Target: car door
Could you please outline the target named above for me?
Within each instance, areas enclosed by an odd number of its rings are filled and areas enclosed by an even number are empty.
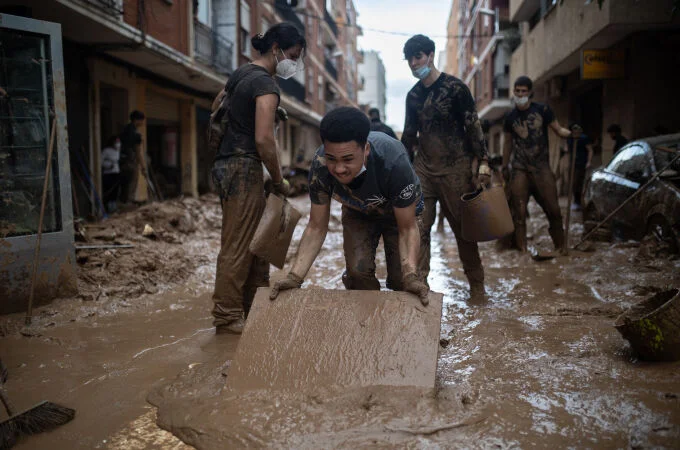
[[[603,213],[608,214],[627,200],[643,184],[652,176],[652,167],[651,156],[645,144],[641,143],[632,143],[622,149],[610,163],[606,169],[607,188],[603,194],[608,196],[607,201],[603,202],[608,207]],[[641,194],[630,202],[626,203],[613,219],[613,225],[622,227],[633,234],[637,235],[640,227],[644,220],[641,213],[643,204],[644,194]]]

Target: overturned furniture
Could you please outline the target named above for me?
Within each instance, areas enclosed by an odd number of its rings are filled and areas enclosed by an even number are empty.
[[[228,373],[227,387],[242,391],[266,388],[304,390],[311,387],[328,386],[367,386],[376,385],[434,387],[437,362],[443,295],[430,292],[430,304],[424,307],[415,295],[402,292],[307,289],[299,289],[281,292],[275,301],[268,300],[269,289],[260,288],[257,293],[234,358]]]

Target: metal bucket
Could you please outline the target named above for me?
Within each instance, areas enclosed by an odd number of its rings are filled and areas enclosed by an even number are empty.
[[[270,194],[267,199],[266,206],[264,211],[249,247],[250,252],[279,268],[283,267],[295,227],[301,217],[301,213],[294,208],[290,204],[286,199],[274,194]]]
[[[672,289],[657,294],[635,305],[618,317],[614,325],[624,338],[628,340],[635,351],[641,359],[661,361],[674,361],[680,359],[680,290]]]
[[[462,239],[473,242],[481,242],[499,239],[508,235],[514,231],[514,227],[511,214],[503,187],[499,185],[494,185],[488,188],[484,188],[461,195],[461,223]]]

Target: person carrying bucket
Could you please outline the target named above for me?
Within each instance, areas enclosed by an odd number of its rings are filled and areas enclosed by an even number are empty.
[[[316,152],[309,173],[309,192],[311,203],[309,222],[304,232],[295,258],[285,278],[274,284],[270,296],[273,301],[281,290],[299,288],[323,245],[328,229],[331,197],[342,203],[343,244],[346,267],[343,282],[347,289],[360,290],[380,290],[380,284],[375,275],[375,259],[378,243],[382,235],[385,248],[387,268],[387,287],[393,290],[407,291],[418,296],[425,306],[428,302],[429,287],[420,280],[417,267],[422,237],[419,217],[423,210],[423,199],[420,184],[403,145],[382,132],[370,132],[370,121],[358,108],[340,107],[326,114],[320,125],[320,133],[323,144]]]
[[[463,239],[461,231],[461,198],[463,194],[490,183],[491,171],[487,163],[488,155],[486,142],[476,110],[475,101],[465,83],[452,75],[439,72],[434,66],[435,43],[425,35],[416,35],[409,39],[404,46],[404,54],[414,77],[419,80],[406,96],[406,114],[402,141],[411,155],[417,145],[418,152],[413,159],[415,170],[422,184],[425,204],[423,219],[425,234],[419,264],[421,274],[426,282],[430,267],[430,230],[435,221],[437,200],[455,235],[460,259],[470,285],[470,297],[477,299],[485,295],[484,284],[484,272],[477,243]]]
[[[552,128],[558,135],[564,138],[571,136],[571,132],[560,125],[549,106],[531,101],[533,81],[525,76],[519,76],[515,82],[513,91],[515,107],[504,118],[504,133],[503,166],[510,170],[511,201],[515,231],[515,243],[521,252],[527,252],[526,224],[528,197],[533,196],[545,213],[549,222],[549,232],[556,250],[562,250],[564,241],[564,232],[559,204],[555,177],[549,165],[548,127]]]
[[[212,313],[216,333],[241,334],[257,288],[269,286],[269,264],[263,259],[255,256],[248,250],[266,205],[264,186],[263,162],[271,177],[273,192],[286,196],[290,185],[282,176],[275,135],[275,119],[280,98],[280,91],[273,77],[290,78],[300,70],[299,60],[306,47],[306,40],[293,25],[285,22],[273,26],[264,34],[253,37],[250,42],[261,55],[251,63],[242,65],[230,77],[224,89],[215,100],[213,106],[227,102],[226,128],[220,142],[212,169],[213,180],[220,196],[222,208],[221,248],[218,254]]]

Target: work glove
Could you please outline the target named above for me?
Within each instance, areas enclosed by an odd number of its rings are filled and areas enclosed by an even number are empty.
[[[278,183],[273,183],[272,188],[273,186],[273,192],[276,194],[283,195],[281,196],[286,197],[290,191],[290,185],[288,181],[284,178]]]
[[[412,293],[418,296],[422,304],[426,307],[429,303],[429,288],[423,281],[422,283],[414,271],[405,275],[404,276],[403,281],[404,291]]]
[[[489,187],[491,182],[491,176],[492,172],[490,168],[486,162],[482,161],[479,167],[476,179],[474,180],[476,189],[480,189],[483,187]]]
[[[294,274],[289,272],[285,278],[276,282],[272,288],[270,294],[270,300],[275,300],[277,297],[280,291],[284,290],[295,289],[300,288],[303,282],[303,279]]]

